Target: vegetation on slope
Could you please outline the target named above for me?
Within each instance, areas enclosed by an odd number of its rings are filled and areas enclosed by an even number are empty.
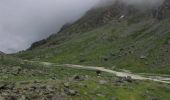
[[[127,79],[115,77],[114,75],[103,73],[99,76],[97,75],[95,71],[75,69],[57,66],[50,66],[42,63],[25,61],[8,56],[3,58],[5,59],[0,60],[0,67],[1,71],[0,80],[0,99],[3,100],[45,100],[43,99],[50,100],[88,100],[92,99],[103,100],[131,100],[150,100],[157,99],[166,100],[170,99],[169,90],[169,84],[157,83],[149,81],[143,81]]]
[[[167,13],[170,11],[168,7],[164,7],[169,5],[169,1],[165,1],[165,3],[158,9],[154,9],[144,10],[138,9],[130,5],[123,4],[119,2],[113,5],[106,7],[96,8],[88,12],[84,17],[73,24],[70,24],[65,27],[57,34],[51,36],[47,39],[34,43],[30,49],[30,50],[16,54],[17,56],[25,59],[40,60],[49,62],[62,63],[67,63],[80,64],[91,65],[107,67],[111,69],[115,68],[118,69],[128,69],[135,72],[150,72],[155,73],[170,74],[170,38],[170,29],[169,31],[170,23],[169,16]]]

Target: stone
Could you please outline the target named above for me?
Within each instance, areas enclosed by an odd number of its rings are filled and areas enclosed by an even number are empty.
[[[18,100],[16,96],[9,96],[4,100]]]
[[[65,82],[67,83],[64,83],[64,87],[69,88],[70,84],[69,86],[69,82]]]
[[[78,75],[74,75],[76,76],[73,76],[73,79],[77,81],[84,81],[85,79],[86,78]]]
[[[121,77],[116,80],[117,83],[122,83],[126,81],[128,82],[132,82],[134,80],[129,76],[125,77]]]
[[[85,59],[82,59],[78,62],[82,63],[86,61]]]
[[[107,84],[107,81],[105,80],[100,80],[99,83],[100,84],[102,85]]]
[[[65,100],[65,99],[58,95],[53,95],[51,98],[51,100]]]
[[[100,76],[101,75],[101,71],[100,70],[96,70],[97,77],[98,76]]]
[[[6,88],[6,84],[4,83],[0,83],[0,90],[5,89]]]
[[[100,97],[105,97],[105,95],[103,94],[95,94]]]
[[[7,89],[12,90],[14,89],[15,85],[15,83],[9,83],[11,84],[7,84],[6,87]]]
[[[111,100],[117,100],[119,99],[115,97],[111,97]]]
[[[114,53],[110,53],[111,56],[116,56],[116,54]]]
[[[128,75],[125,79],[125,81],[130,82],[132,82],[132,78],[129,76]]]
[[[14,67],[12,71],[14,75],[17,75],[21,72],[22,68],[20,67]]]
[[[151,99],[149,100],[159,100],[155,97],[151,97]]]
[[[142,56],[141,54],[140,59],[145,59],[147,57],[143,55]]]
[[[74,90],[66,88],[65,87],[64,92],[68,95],[74,96],[78,94],[78,92]]]
[[[108,61],[110,59],[107,57],[102,58],[105,60],[103,61]]]

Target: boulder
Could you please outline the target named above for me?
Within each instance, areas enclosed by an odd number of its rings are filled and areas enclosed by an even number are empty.
[[[100,80],[99,83],[100,84],[102,85],[107,84],[107,81],[105,80]]]
[[[141,54],[140,59],[145,59],[147,57],[143,55],[142,56]]]
[[[65,82],[67,83],[64,83],[64,87],[69,88],[70,85],[69,82]]]
[[[84,81],[85,79],[85,77],[77,75],[73,76],[73,79],[77,81]]]
[[[66,88],[65,87],[64,92],[68,95],[74,96],[78,94],[78,92],[74,90]]]
[[[98,76],[100,76],[101,75],[101,71],[100,70],[96,70],[97,77]]]
[[[0,90],[5,89],[7,84],[5,83],[0,83]]]

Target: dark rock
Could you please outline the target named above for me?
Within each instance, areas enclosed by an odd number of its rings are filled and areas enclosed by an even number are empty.
[[[104,57],[104,59],[103,57],[104,61],[108,61],[109,60],[108,57]]]
[[[73,79],[77,81],[84,81],[85,79],[86,78],[78,75],[74,75],[76,76],[73,76]]]
[[[6,84],[6,89],[11,90],[13,90],[15,86],[15,83],[11,83],[7,85]]]
[[[121,48],[120,51],[123,51],[125,49]]]
[[[37,88],[37,86],[33,85],[29,88],[32,90],[36,90]]]
[[[153,97],[149,100],[159,100],[155,97]]]
[[[82,63],[86,61],[85,59],[82,59],[78,62]]]
[[[20,73],[22,69],[21,67],[14,67],[12,71],[13,73],[13,75],[16,75],[20,74]]]
[[[65,87],[64,92],[68,95],[74,96],[78,94],[78,92],[74,90],[66,88]]]
[[[5,89],[7,84],[3,83],[0,83],[0,90],[1,90]]]
[[[126,81],[128,82],[132,82],[133,81],[131,77],[129,76],[125,77],[121,77],[117,80],[115,81],[121,83],[122,83]]]
[[[98,76],[100,76],[101,75],[101,71],[100,70],[96,70],[97,77]]]
[[[132,78],[129,76],[128,75],[125,79],[125,81],[130,82],[132,82]]]

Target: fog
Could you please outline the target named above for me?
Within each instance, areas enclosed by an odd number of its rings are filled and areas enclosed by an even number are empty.
[[[145,8],[145,7],[149,8],[156,7],[160,5],[165,1],[163,0],[100,0],[100,4],[99,2],[100,6],[104,5],[105,6],[106,5],[115,3],[115,1],[123,2],[124,3],[129,5],[133,5],[140,8]]]
[[[26,49],[34,42],[40,40],[49,36],[50,34],[55,33],[60,29],[62,25],[68,22],[77,20],[79,18],[88,10],[92,7],[97,4],[99,0],[0,0],[0,51],[2,51],[8,53],[16,52],[22,50]]]
[[[34,42],[42,39],[47,37],[53,33],[55,33],[66,23],[75,21],[81,17],[87,11],[91,8],[97,5],[102,5],[107,4],[111,2],[114,2],[115,0],[66,0],[1,0],[0,3],[0,51],[6,52],[7,53],[11,53],[26,49]],[[127,4],[138,5],[153,6],[161,4],[163,0],[120,0]]]

